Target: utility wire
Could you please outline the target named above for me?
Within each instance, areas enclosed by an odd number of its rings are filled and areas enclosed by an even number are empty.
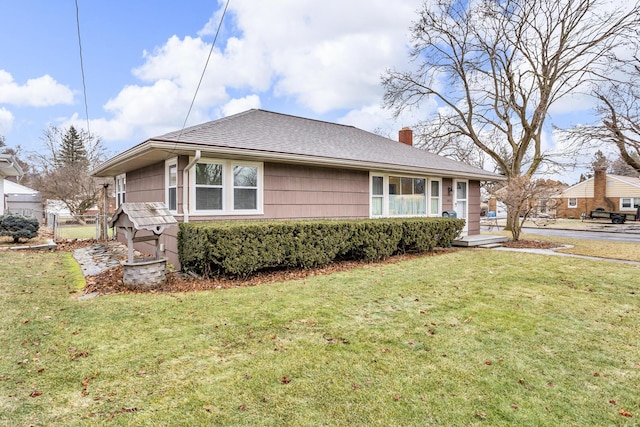
[[[227,0],[226,4],[224,9],[213,41],[203,70],[195,92],[186,116],[182,127],[178,137],[178,141],[180,140],[193,107],[200,87],[202,82],[215,45],[220,31],[222,26],[223,22],[230,0]]]
[[[75,0],[76,12],[76,16],[77,30],[79,50],[80,64],[82,80],[84,99],[85,114],[87,123],[87,132],[89,136],[91,134],[90,130],[89,121],[88,107],[86,86],[85,79],[85,75],[83,63],[83,56],[81,38],[80,24],[79,11],[78,0]]]

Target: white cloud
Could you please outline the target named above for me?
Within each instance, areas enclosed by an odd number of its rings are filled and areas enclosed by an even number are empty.
[[[253,108],[261,106],[261,99],[292,101],[303,109],[322,114],[337,110],[361,110],[363,105],[372,105],[380,102],[383,91],[379,78],[387,68],[406,63],[409,26],[423,0],[400,0],[391,5],[387,0],[353,0],[347,3],[335,0],[320,3],[310,0],[261,2],[239,0],[232,3],[225,19],[225,29],[212,52],[211,40],[203,39],[216,31],[221,12],[217,12],[198,33],[198,37],[170,37],[165,44],[143,54],[144,63],[132,71],[141,84],[127,86],[103,106],[113,118],[94,120],[96,129],[110,130],[102,136],[106,139],[129,137],[136,134],[157,135],[159,130],[180,128],[191,103],[207,57],[211,51],[211,57],[187,126],[235,112],[240,108]]]
[[[222,108],[222,112],[221,116],[225,117],[245,111],[251,109],[257,109],[261,107],[261,103],[259,95],[250,95],[239,99],[234,99],[226,103]]]
[[[63,104],[73,104],[73,93],[67,86],[59,84],[51,76],[47,75],[34,79],[27,80],[26,84],[20,85],[15,82],[11,74],[4,70],[0,69],[0,103],[10,104],[18,106],[23,106],[42,107]]]
[[[238,30],[246,42],[261,48],[273,71],[276,82],[276,95],[292,97],[302,106],[319,113],[324,113],[333,109],[358,108],[362,105],[378,102],[382,94],[380,76],[386,68],[407,62],[406,47],[410,23],[422,2],[410,0],[397,1],[392,4],[383,0],[355,0],[348,2],[336,1],[318,2],[311,0],[292,2],[281,1],[256,3],[252,1],[242,0],[231,4]]]
[[[14,120],[14,116],[12,112],[2,107],[0,110],[0,134],[5,134],[9,132],[12,128]]]

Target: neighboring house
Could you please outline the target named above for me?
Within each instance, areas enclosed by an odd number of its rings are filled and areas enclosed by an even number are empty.
[[[5,179],[3,178],[14,176],[22,176],[23,172],[16,160],[14,156],[7,154],[0,154],[0,196],[2,201],[2,205],[0,208],[0,214],[4,214],[7,208],[6,204],[5,191]]]
[[[37,191],[22,185],[5,179],[4,182],[4,192],[6,211],[27,216],[33,216],[41,223],[43,219],[43,210],[42,195]]]
[[[590,211],[600,207],[608,211],[623,211],[634,212],[640,204],[640,178],[614,175],[607,175],[604,169],[594,171],[593,177],[568,188],[561,193],[556,209],[558,218],[579,218],[583,213],[588,216]]]
[[[245,112],[150,139],[112,158],[93,171],[94,176],[115,178],[116,202],[164,202],[178,221],[193,221],[261,219],[364,218],[426,216],[441,216],[443,211],[455,209],[458,217],[467,220],[466,233],[471,235],[480,233],[480,181],[504,179],[498,175],[412,147],[412,130],[401,129],[398,142],[353,127],[260,110],[250,110]],[[161,242],[171,263],[177,265],[177,226],[164,232]]]

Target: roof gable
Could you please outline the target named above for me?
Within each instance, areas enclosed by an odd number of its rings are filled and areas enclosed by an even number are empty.
[[[621,197],[636,196],[634,195],[640,193],[640,178],[616,175],[611,175],[607,174],[606,177],[607,181],[617,182],[619,185],[607,190],[608,196]],[[576,197],[589,198],[594,197],[594,176],[584,181],[578,183],[566,189],[561,193],[561,197]]]

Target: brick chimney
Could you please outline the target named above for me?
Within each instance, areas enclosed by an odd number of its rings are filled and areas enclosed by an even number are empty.
[[[594,170],[594,204],[596,208],[601,207],[607,209],[613,209],[613,205],[611,201],[607,198],[607,183],[606,168],[599,168]]]
[[[399,142],[411,146],[413,145],[413,133],[411,129],[407,127],[403,127],[399,132]]]

